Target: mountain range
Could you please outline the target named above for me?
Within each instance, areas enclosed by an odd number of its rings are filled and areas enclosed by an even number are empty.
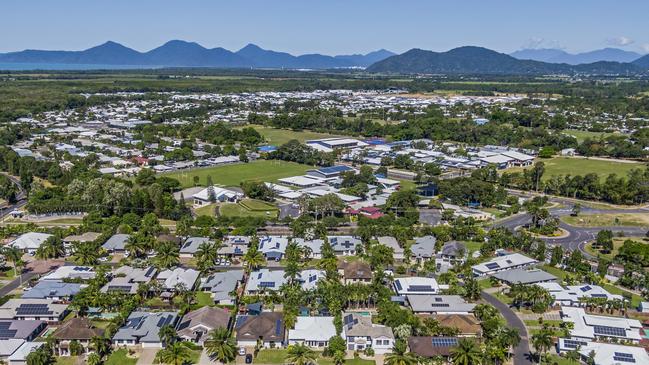
[[[436,52],[418,49],[412,49],[402,54],[389,57],[370,66],[366,70],[370,72],[393,73],[455,74],[486,74],[533,75],[556,74],[578,74],[615,75],[640,74],[647,71],[649,60],[649,56],[645,56],[631,63],[600,61],[592,63],[575,65],[551,63],[532,60],[521,60],[506,54],[480,47],[470,46],[464,46],[444,52]]]
[[[604,61],[627,63],[633,62],[643,56],[639,53],[613,48],[606,48],[582,53],[572,54],[560,49],[524,49],[512,53],[509,55],[521,60],[532,60],[551,63],[564,63],[574,65]]]
[[[383,49],[363,55],[358,54],[350,55],[329,56],[318,54],[310,54],[295,56],[288,53],[279,52],[263,49],[253,44],[249,44],[238,51],[233,52],[223,48],[205,48],[197,43],[178,40],[173,40],[147,52],[139,52],[115,42],[109,41],[101,45],[81,51],[61,51],[29,50],[0,54],[0,62],[7,63],[82,64],[121,65],[168,67],[192,67],[267,68],[318,69],[365,67],[383,59],[395,54]]]

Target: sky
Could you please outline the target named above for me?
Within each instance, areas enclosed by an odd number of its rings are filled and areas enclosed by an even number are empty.
[[[313,53],[334,54],[364,53],[383,48],[399,53],[414,48],[442,51],[465,45],[481,46],[508,53],[523,48],[561,48],[573,53],[608,47],[614,47],[649,54],[649,0],[363,0],[62,0],[3,0],[0,8],[3,15],[0,24],[0,53],[29,49],[81,50],[112,40],[140,51],[147,51],[173,39],[194,41],[208,48],[221,47],[235,51],[250,43],[269,49],[297,54]]]

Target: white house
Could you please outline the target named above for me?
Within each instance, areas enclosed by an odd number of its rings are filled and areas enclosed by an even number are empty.
[[[212,203],[211,196],[212,194],[214,202],[235,202],[243,198],[245,196],[241,193],[236,191],[230,190],[216,186],[210,188],[206,188],[200,191],[192,196],[195,206],[200,206]]]
[[[538,263],[538,261],[518,253],[513,253],[503,256],[497,257],[489,261],[472,266],[474,276],[481,276],[490,275],[498,272],[513,269],[526,267]]]
[[[570,307],[561,307],[561,313],[562,321],[574,323],[574,327],[570,332],[570,339],[592,341],[613,339],[619,341],[628,341],[634,343],[639,343],[642,338],[640,332],[642,325],[638,320],[626,318],[602,316],[586,314],[584,308]]]
[[[334,323],[334,317],[298,317],[295,325],[295,329],[289,329],[288,334],[288,345],[299,344],[304,344],[310,347],[318,349],[322,349],[328,346],[328,342],[330,338],[336,335],[336,329]]]
[[[628,364],[649,364],[649,356],[643,347],[627,346],[616,344],[597,342],[588,342],[576,341],[569,339],[560,338],[557,347],[560,352],[566,352],[576,350],[578,351],[582,360],[586,362],[592,351],[595,355],[594,360],[594,365],[609,365],[613,364],[617,365]]]
[[[44,233],[34,232],[29,232],[23,234],[13,241],[10,245],[23,251],[32,254],[34,254],[39,247],[49,238],[54,235]]]
[[[395,340],[391,327],[373,323],[370,316],[366,316],[356,313],[348,313],[343,316],[343,329],[347,344],[347,350],[354,351],[363,351],[367,348],[372,348],[376,354],[381,354],[390,353],[394,345]]]
[[[402,277],[394,280],[393,286],[396,294],[400,296],[411,295],[434,295],[439,294],[441,289],[448,289],[448,285],[439,285],[435,278],[421,277]]]

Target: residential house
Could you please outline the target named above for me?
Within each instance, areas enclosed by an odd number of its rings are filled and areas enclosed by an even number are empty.
[[[58,356],[70,356],[70,342],[75,341],[83,346],[84,350],[88,350],[91,340],[95,337],[102,337],[104,334],[104,329],[96,328],[90,320],[86,318],[75,317],[65,322],[53,332],[51,336],[54,340],[54,353]]]
[[[194,289],[200,273],[196,270],[192,269],[177,268],[173,269],[168,269],[159,273],[156,279],[167,292],[176,292],[180,288],[190,291]]]
[[[379,236],[381,237],[376,237],[377,243],[381,245],[387,246],[393,250],[393,258],[398,261],[404,260],[404,250],[399,244],[395,237],[387,236]]]
[[[440,327],[454,328],[458,330],[458,337],[480,337],[482,333],[482,330],[480,322],[473,314],[437,314],[432,317],[439,322]]]
[[[583,307],[587,305],[587,299],[604,299],[608,301],[619,301],[621,302],[625,300],[623,296],[618,294],[612,294],[601,286],[591,284],[587,284],[568,286],[563,286],[555,282],[548,282],[544,283],[535,284],[547,290],[554,299],[553,305],[576,307]]]
[[[361,240],[355,237],[351,236],[327,236],[328,241],[334,251],[338,255],[347,256],[352,255],[350,256],[356,255],[356,249],[358,246],[362,246]]]
[[[211,239],[207,237],[190,237],[185,240],[180,248],[179,253],[180,257],[190,258],[194,256],[198,250],[198,249],[203,243],[207,243],[211,242]]]
[[[252,348],[257,346],[258,340],[263,348],[280,347],[284,345],[285,339],[285,330],[284,321],[282,313],[276,312],[263,312],[258,315],[250,316],[251,315],[238,316],[235,324],[237,345],[241,347],[248,347]]]
[[[627,341],[633,343],[639,343],[642,338],[640,332],[642,325],[638,320],[627,318],[602,316],[586,314],[584,309],[579,307],[571,307],[561,306],[561,315],[562,321],[574,323],[574,327],[570,331],[570,339],[586,341],[604,340]]]
[[[32,288],[23,292],[22,297],[24,299],[51,299],[57,302],[68,302],[87,285],[75,283],[67,283],[62,281],[52,280],[41,280]]]
[[[231,271],[217,272],[209,275],[208,277],[201,279],[200,289],[206,291],[211,291],[213,300],[216,304],[225,305],[234,305],[236,301],[237,296],[233,294],[242,282],[244,277],[244,270],[229,270]]]
[[[0,307],[0,319],[32,320],[54,322],[60,321],[68,314],[68,304],[59,304],[50,299],[10,299]]]
[[[60,266],[58,268],[41,278],[41,281],[46,280],[58,281],[69,280],[74,280],[79,279],[84,280],[89,280],[93,279],[96,275],[96,273],[92,267],[86,266]]]
[[[126,252],[125,247],[131,235],[127,234],[115,234],[108,239],[102,246],[105,250],[111,253],[123,254]]]
[[[9,244],[10,245],[32,255],[35,254],[36,250],[49,238],[54,236],[53,235],[44,233],[33,232],[29,232],[23,234]]]
[[[472,266],[472,269],[474,276],[481,276],[492,275],[498,272],[518,268],[524,268],[538,263],[538,261],[518,253],[513,253],[506,255],[497,257],[489,261]]]
[[[338,271],[341,275],[341,279],[344,285],[351,284],[360,283],[367,284],[371,283],[372,279],[372,271],[370,265],[360,260],[356,260],[350,261],[344,260],[338,263]]]
[[[322,251],[321,251],[324,240],[320,239],[315,239],[307,240],[303,238],[293,238],[292,241],[302,248],[308,252],[308,258],[317,259],[322,259]]]
[[[592,365],[603,365],[642,364],[649,364],[649,356],[643,347],[628,346],[612,343],[575,341],[571,339],[560,338],[557,347],[561,353],[572,351],[578,351],[581,360],[587,363],[590,359],[591,353],[594,353]]]
[[[422,277],[402,277],[394,280],[393,285],[396,294],[400,296],[411,295],[435,295],[440,293],[440,290],[447,289],[449,286],[442,285],[440,286],[434,278]]]
[[[347,345],[347,350],[360,352],[368,348],[372,348],[376,354],[381,354],[390,353],[394,345],[395,339],[391,327],[373,323],[370,316],[362,315],[358,313],[348,313],[343,315],[343,330]]]
[[[266,268],[251,272],[248,278],[245,291],[247,295],[252,295],[262,293],[266,291],[277,291],[286,281],[284,270],[270,270]]]
[[[214,187],[204,189],[197,193],[192,196],[194,202],[194,206],[200,206],[210,204],[213,202],[235,202],[243,198],[244,194],[240,193],[240,192],[223,188],[216,186],[212,186]]]
[[[411,247],[411,254],[414,259],[418,264],[422,264],[435,256],[436,248],[436,243],[437,241],[435,236],[428,235],[428,236],[419,237],[415,238],[415,243]]]
[[[458,345],[458,338],[454,337],[441,337],[419,336],[413,336],[408,338],[408,346],[411,352],[423,358],[432,358],[440,356],[447,359],[449,358],[452,352]]]
[[[280,261],[284,255],[288,244],[288,237],[278,236],[263,236],[259,238],[259,250],[264,256],[267,260]]]
[[[105,285],[101,288],[101,292],[116,292],[130,294],[136,294],[140,284],[150,282],[157,272],[157,268],[151,267],[141,269],[128,266],[122,266],[113,271],[112,279]]]
[[[468,314],[472,312],[476,304],[466,302],[463,298],[457,295],[407,295],[406,297],[407,301],[414,313],[419,314]]]
[[[38,320],[0,320],[0,340],[14,340],[31,341],[38,337],[45,329],[47,325],[46,321]]]
[[[178,315],[174,312],[158,312],[152,313],[135,311],[130,314],[123,326],[118,329],[112,339],[113,346],[133,346],[140,345],[144,348],[162,348],[163,344],[159,336],[159,329],[166,325],[169,325],[175,328],[178,321]]]
[[[205,306],[193,311],[188,312],[180,321],[177,329],[179,337],[183,340],[203,345],[204,341],[209,338],[209,333],[218,328],[222,328],[229,329],[231,317],[229,310],[222,308]]]
[[[556,282],[557,277],[542,270],[538,269],[527,270],[519,268],[496,272],[493,276],[500,281],[509,285],[516,284],[532,284],[550,282]]]
[[[289,329],[288,334],[288,345],[303,344],[312,348],[323,349],[328,346],[329,339],[337,334],[334,322],[334,317],[297,317],[294,329]]]

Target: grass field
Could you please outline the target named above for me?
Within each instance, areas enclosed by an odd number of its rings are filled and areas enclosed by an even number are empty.
[[[219,213],[224,216],[231,217],[251,217],[276,218],[278,214],[278,209],[273,205],[263,202],[249,199],[245,199],[238,203],[227,203],[219,205]]]
[[[613,259],[618,253],[619,249],[623,244],[627,240],[631,240],[637,242],[644,243],[648,243],[641,238],[627,237],[617,237],[613,238],[613,242],[614,246],[613,250],[609,253],[603,254],[599,250],[592,247],[592,243],[585,244],[585,251],[594,256],[601,256],[608,259]]]
[[[565,130],[564,133],[568,135],[574,136],[578,141],[580,143],[584,141],[587,138],[598,140],[602,137],[605,138],[609,136],[618,135],[623,135],[619,133],[596,132],[587,131],[579,130]]]
[[[610,173],[615,173],[619,176],[626,176],[627,172],[633,169],[642,168],[646,165],[635,162],[620,162],[609,160],[601,160],[580,158],[558,157],[553,158],[536,160],[544,162],[545,166],[545,172],[543,176],[543,180],[547,180],[556,175],[565,175],[569,174],[573,176],[578,175],[585,175],[589,173],[597,173],[601,179],[606,178]],[[513,168],[506,170],[509,172],[522,171],[522,168]]]
[[[301,175],[314,167],[290,162],[271,160],[257,160],[252,162],[244,164],[237,164],[172,172],[163,175],[179,180],[183,188],[194,186],[193,177],[198,175],[199,179],[199,185],[205,186],[207,182],[207,177],[211,176],[213,183],[225,186],[239,186],[241,181],[248,180],[257,180],[271,182],[278,180],[276,179],[297,175]]]
[[[339,137],[341,136],[327,133],[321,133],[309,131],[297,131],[281,129],[258,125],[250,125],[265,138],[268,144],[278,146],[284,144],[289,141],[295,139],[303,143],[308,140],[326,138]]]
[[[621,226],[649,226],[649,214],[639,213],[621,213],[617,214],[597,214],[573,216],[564,216],[560,218],[566,223],[574,226],[585,227]]]
[[[119,349],[121,350],[114,351],[107,359],[104,363],[106,365],[135,365],[138,359],[127,356],[128,352],[124,349]]]

